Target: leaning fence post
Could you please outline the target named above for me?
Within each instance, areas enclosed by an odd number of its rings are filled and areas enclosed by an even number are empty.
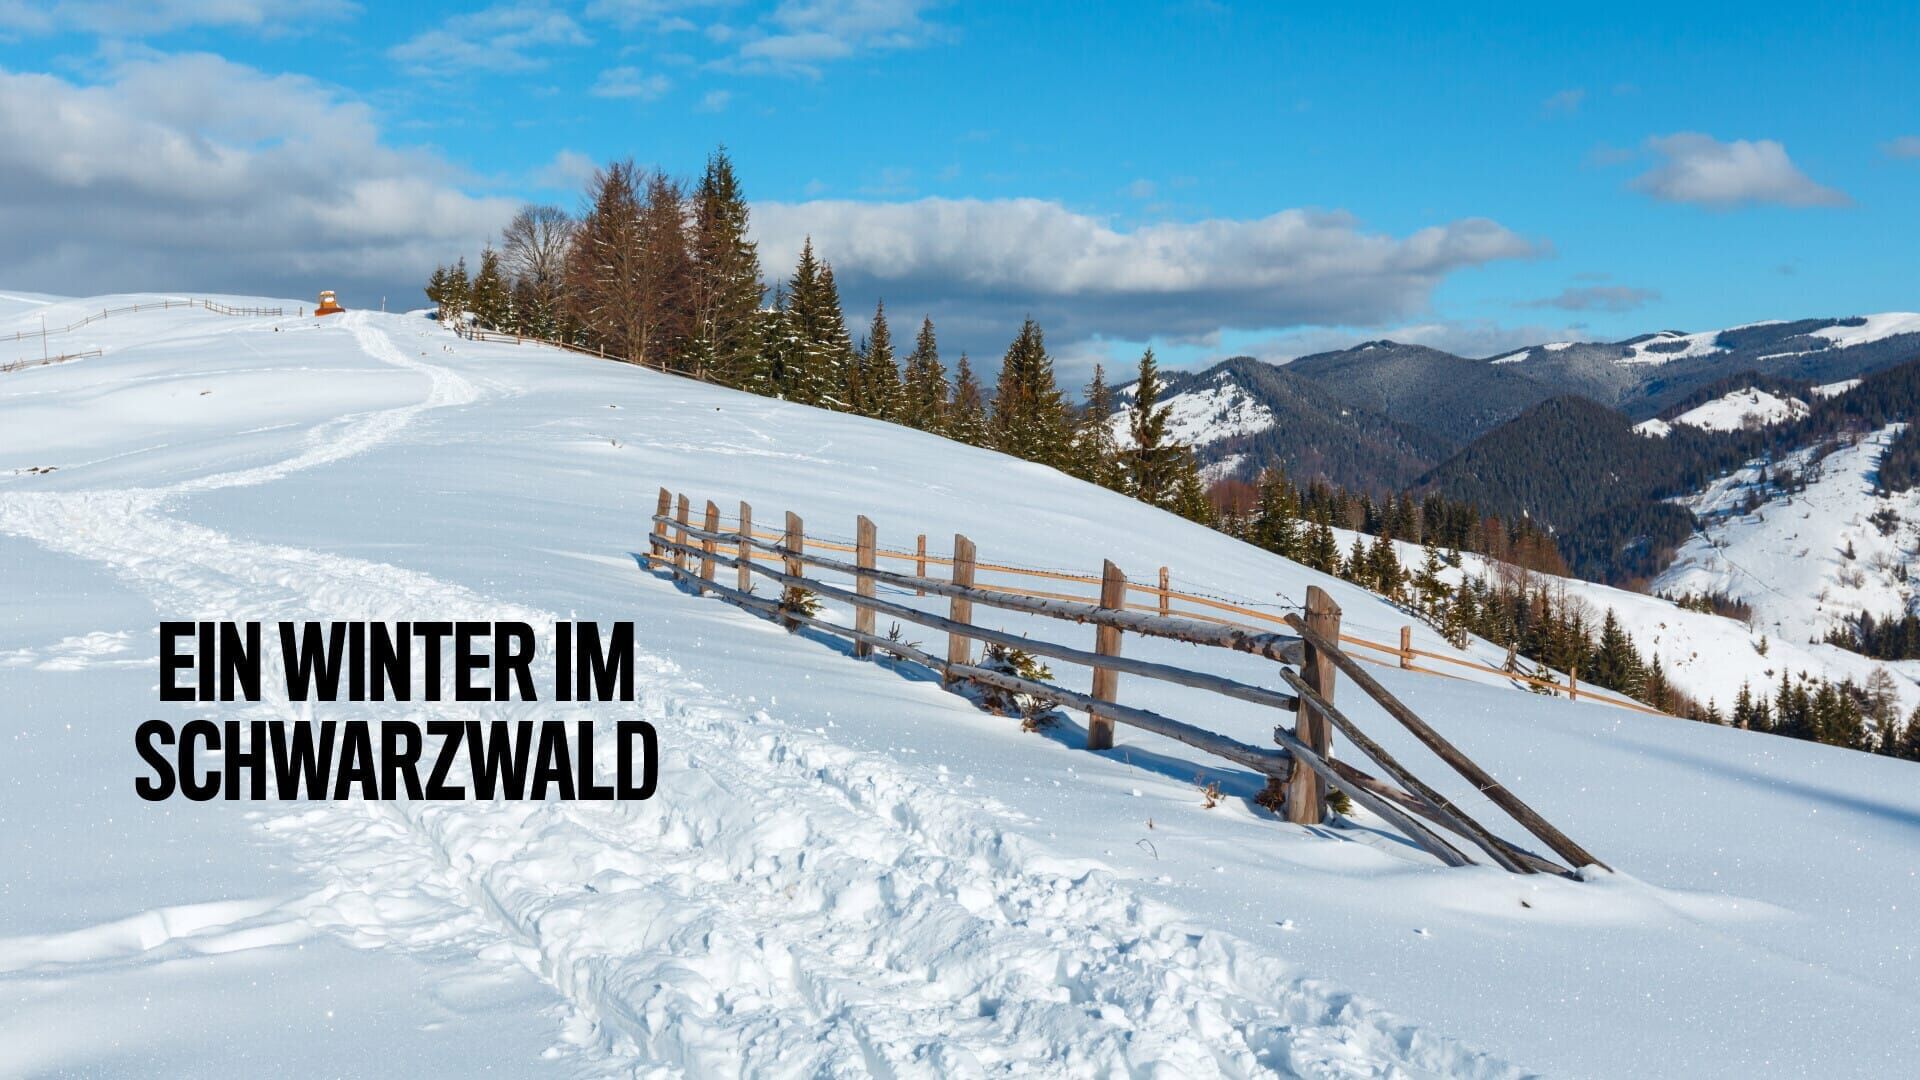
[[[673,551],[673,562],[676,568],[684,568],[686,564],[685,547],[688,541],[687,529],[689,522],[689,499],[684,493],[677,496],[675,513],[676,527],[675,541],[679,546]]]
[[[1125,610],[1127,581],[1123,572],[1109,560],[1104,562],[1099,606],[1106,609]],[[1089,714],[1087,744],[1089,750],[1111,749],[1114,739],[1114,724],[1111,718]],[[1094,667],[1092,681],[1092,697],[1104,702],[1116,701],[1118,672],[1108,668]],[[1119,656],[1121,649],[1122,630],[1116,626],[1101,625],[1096,628],[1096,653],[1103,656]]]
[[[952,561],[952,584],[969,589],[974,585],[976,552],[974,543],[962,534],[955,534]],[[971,662],[971,639],[956,632],[949,632],[947,663],[965,665]],[[964,596],[954,595],[951,600],[949,618],[956,623],[966,624],[971,622],[972,602]],[[943,678],[943,685],[951,685],[957,678],[949,671]]]
[[[663,520],[670,512],[672,504],[672,495],[666,487],[660,487],[658,495],[655,518],[652,524],[650,543],[650,553],[657,559],[663,552],[665,547],[659,542],[665,538],[667,526]]]
[[[786,529],[783,543],[787,553],[784,557],[784,570],[789,577],[800,577],[805,573],[802,558],[805,541],[804,527],[801,517],[789,510],[786,514]],[[797,630],[801,623],[789,616],[782,619],[788,630]],[[783,587],[783,604],[790,593],[797,594],[799,586],[788,585]]]
[[[870,571],[876,567],[876,529],[873,522],[863,514],[857,517],[856,538],[856,566]],[[855,631],[871,636],[875,629],[875,612],[871,607],[857,604],[855,614]],[[874,578],[865,574],[856,576],[856,594],[863,598],[871,598],[875,595],[876,585]],[[854,650],[855,657],[863,659],[871,656],[873,649],[868,642],[856,639]]]
[[[1286,804],[1288,821],[1298,824],[1320,824],[1326,816],[1325,791],[1318,776],[1310,769],[1296,761],[1289,775]],[[1341,611],[1328,594],[1317,586],[1308,586],[1304,621],[1322,640],[1331,643],[1338,641]],[[1327,718],[1311,707],[1303,695],[1297,706],[1295,737],[1322,758],[1327,757],[1330,744],[1330,726]],[[1331,660],[1309,642],[1302,665],[1302,678],[1325,700],[1332,703],[1335,687],[1335,669]]]
[[[923,533],[918,535],[916,547],[916,565],[915,576],[923,578],[927,576],[927,536]],[[916,589],[915,596],[925,596],[924,589]]]
[[[752,552],[752,510],[747,502],[741,501],[739,505],[738,520],[739,540],[737,554],[737,590],[743,593],[751,591],[753,585],[751,568]]]
[[[1403,669],[1410,669],[1412,665],[1412,658],[1411,629],[1410,625],[1403,625],[1400,632],[1399,666]]]
[[[1159,613],[1163,616],[1170,615],[1170,581],[1169,568],[1162,565],[1159,569]]]
[[[703,532],[708,534],[701,539],[702,556],[700,566],[700,576],[703,582],[713,582],[715,573],[714,555],[716,550],[716,542],[711,536],[718,531],[720,519],[719,509],[712,500],[707,500],[703,523]]]

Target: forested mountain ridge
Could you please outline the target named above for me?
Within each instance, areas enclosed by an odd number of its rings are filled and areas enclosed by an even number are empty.
[[[1384,340],[1365,343],[1353,348],[1301,357],[1284,366],[1287,372],[1314,380],[1350,406],[1366,409],[1425,430],[1459,448],[1538,403],[1557,394],[1556,389],[1508,366],[1490,364],[1427,347]]]

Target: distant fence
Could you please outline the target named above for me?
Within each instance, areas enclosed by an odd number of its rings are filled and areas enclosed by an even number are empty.
[[[530,343],[549,346],[573,353],[629,364],[666,374],[672,374],[711,383],[713,379],[708,373],[696,370],[690,370],[659,361],[636,360],[608,352],[601,348],[592,348],[563,341],[522,334],[486,330],[457,322],[451,327],[457,336],[470,341],[521,344]]]
[[[149,310],[199,307],[214,313],[232,316],[279,317],[284,315],[283,308],[249,308],[233,307],[209,300],[191,298],[180,300],[166,300],[102,309],[66,326],[58,327],[43,327],[29,331],[19,331],[3,340],[19,341],[70,332],[111,316]],[[305,315],[303,306],[297,314]]]
[[[96,349],[36,358],[22,359],[0,365],[0,373],[7,373],[33,367],[46,366],[83,358],[102,356],[102,350]]]
[[[1448,866],[1471,865],[1475,860],[1422,823],[1435,824],[1463,838],[1508,872],[1570,874],[1584,865],[1604,865],[1520,800],[1383,687],[1338,646],[1340,611],[1323,589],[1309,588],[1305,613],[1281,618],[1291,633],[1259,632],[1221,620],[1153,610],[1126,603],[1129,582],[1111,561],[1104,567],[1097,601],[979,585],[975,574],[982,568],[1009,568],[979,561],[972,541],[957,534],[950,558],[927,556],[923,536],[915,553],[886,553],[918,562],[915,575],[878,569],[877,530],[867,517],[857,518],[853,562],[823,557],[813,550],[845,548],[808,539],[800,516],[787,512],[782,533],[756,532],[750,505],[742,502],[729,532],[715,503],[708,501],[700,524],[691,520],[689,498],[661,488],[644,560],[700,593],[717,595],[796,629],[803,626],[851,640],[858,659],[881,653],[937,671],[948,686],[964,682],[1065,705],[1088,714],[1088,749],[1110,749],[1116,722],[1175,740],[1269,777],[1269,795],[1281,796],[1288,820],[1306,825],[1324,821],[1326,790],[1343,792]],[[1410,771],[1333,704],[1336,672],[1343,674],[1481,793],[1567,862],[1563,867],[1499,838]],[[1117,700],[1120,674],[1169,683],[1294,713],[1294,725],[1273,728],[1277,750],[1258,746]],[[1252,654],[1277,661],[1276,673],[1290,693],[1184,667],[1123,657],[1122,636],[1129,633]],[[1093,669],[1091,692],[1083,693],[972,659],[975,640]],[[1096,627],[1092,651],[978,624],[972,614],[976,605]],[[944,656],[875,630],[877,615],[921,625],[948,636]],[[1381,780],[1331,756],[1329,736],[1336,728],[1386,774]],[[797,598],[802,592],[848,604],[856,610],[852,628],[822,619]],[[938,595],[950,601],[944,616],[876,595],[881,583],[920,597]],[[779,601],[753,594],[753,576],[767,577],[783,589]],[[851,590],[806,575],[809,566],[853,578]],[[928,561],[951,568],[945,580],[925,575]],[[715,580],[720,566],[736,569],[733,586]]]

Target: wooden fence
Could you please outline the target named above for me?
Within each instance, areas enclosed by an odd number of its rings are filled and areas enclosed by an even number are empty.
[[[716,595],[796,629],[805,626],[853,641],[857,658],[881,653],[940,672],[946,685],[964,682],[1056,702],[1087,713],[1089,749],[1111,748],[1114,723],[1123,724],[1178,741],[1266,776],[1292,822],[1312,825],[1325,819],[1327,790],[1341,791],[1449,867],[1476,861],[1428,825],[1449,830],[1508,872],[1567,874],[1589,865],[1604,865],[1504,787],[1381,685],[1340,647],[1340,611],[1325,591],[1310,587],[1304,613],[1282,616],[1287,633],[1260,631],[1219,619],[1126,602],[1130,584],[1114,563],[1105,564],[1099,601],[978,585],[976,571],[1015,569],[980,561],[972,541],[957,534],[950,557],[927,555],[923,535],[912,553],[890,553],[916,562],[915,574],[882,570],[875,527],[864,515],[857,520],[852,562],[814,553],[845,547],[809,541],[801,517],[789,511],[778,534],[755,531],[751,506],[743,502],[727,531],[717,504],[707,501],[699,524],[691,519],[691,500],[660,489],[644,563],[665,571],[700,593]],[[1503,840],[1412,773],[1333,704],[1337,674],[1343,674],[1438,757],[1566,862],[1561,865]],[[1292,713],[1293,723],[1272,729],[1277,748],[1261,747],[1117,700],[1121,674],[1182,686]],[[1126,633],[1248,653],[1273,660],[1282,691],[1184,667],[1125,657],[1121,648]],[[1091,692],[1083,693],[975,662],[971,651],[978,640],[1093,669]],[[975,605],[1095,627],[1093,650],[1013,633],[974,622]],[[874,630],[880,614],[947,634],[944,656]],[[856,612],[851,628],[820,619],[797,600],[801,591],[847,604]],[[1386,775],[1377,778],[1331,755],[1330,732],[1336,729]],[[918,597],[939,596],[949,600],[945,616],[877,595],[881,584]],[[850,590],[807,575],[808,566],[853,578]],[[755,575],[781,586],[780,600],[754,595]],[[930,562],[950,568],[945,580],[926,575]],[[716,567],[734,568],[732,585],[716,580]],[[1170,600],[1163,576],[1158,597]]]
[[[1565,694],[1570,701],[1584,699],[1655,716],[1671,716],[1663,711],[1592,686],[1581,688],[1577,669],[1569,673],[1565,683],[1551,677],[1551,670],[1540,664],[1547,677],[1520,671],[1513,657],[1505,667],[1412,647],[1410,625],[1401,627],[1398,644],[1379,642],[1355,635],[1341,634],[1339,643],[1365,649],[1381,655],[1359,657],[1364,661],[1440,677],[1457,677],[1421,664],[1421,660],[1495,676],[1552,695]],[[1126,609],[1171,614],[1171,604],[1177,600],[1206,610],[1182,612],[1187,617],[1229,625],[1250,625],[1256,630],[1285,625],[1287,616],[1215,598],[1170,589],[1168,567],[1159,567],[1158,585],[1127,582],[1126,593],[1149,596],[1151,603],[1125,603]],[[452,328],[457,335],[471,341],[547,345],[575,353],[647,367],[651,370],[712,382],[705,372],[691,371],[659,362],[640,363],[597,349],[544,338],[486,330],[456,323]],[[1100,586],[1099,576],[984,563],[979,568],[1005,574]],[[928,565],[949,566],[952,560],[927,554],[925,535],[918,537],[917,552],[880,550],[878,558],[913,560],[923,576]],[[1039,598],[1080,599],[1073,596],[1042,591],[1006,589],[1002,590]],[[853,546],[815,540],[815,546],[851,553]],[[778,539],[778,533],[759,533],[756,540]]]
[[[101,310],[64,327],[44,327],[29,331],[19,331],[4,340],[18,341],[70,332],[114,315],[150,310],[162,310],[180,307],[199,307],[214,313],[232,316],[279,317],[284,315],[283,308],[241,308],[228,306],[209,300],[190,298],[182,300],[164,300]],[[304,316],[304,306],[298,312]]]
[[[97,349],[26,359],[0,364],[0,373],[7,373],[33,367],[52,365],[76,359],[102,356],[102,350]]]

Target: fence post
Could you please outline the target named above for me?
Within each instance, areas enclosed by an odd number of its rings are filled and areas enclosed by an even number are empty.
[[[1403,669],[1408,669],[1412,667],[1412,658],[1411,629],[1410,625],[1403,625],[1400,632],[1399,666]]]
[[[675,516],[676,522],[676,534],[674,539],[680,547],[674,549],[673,562],[676,568],[686,568],[686,555],[684,548],[688,541],[687,527],[689,523],[689,500],[686,494],[678,494],[676,502]]]
[[[738,561],[737,572],[737,590],[743,593],[749,592],[753,586],[751,566],[752,554],[752,508],[747,502],[741,501],[739,505],[738,520],[738,529],[740,537],[736,557]]]
[[[1111,561],[1104,561],[1099,607],[1124,611],[1126,602],[1127,580],[1123,572]],[[1089,714],[1087,748],[1091,750],[1111,749],[1114,739],[1114,722],[1110,719]],[[1104,702],[1116,701],[1118,671],[1095,666],[1092,679],[1092,697]],[[1117,627],[1101,625],[1096,628],[1096,653],[1103,656],[1119,656],[1121,649],[1122,631]]]
[[[667,526],[661,519],[669,514],[672,504],[672,495],[666,487],[660,487],[658,495],[655,518],[652,524],[650,543],[650,554],[657,559],[665,550],[659,541],[665,538]]]
[[[956,534],[954,539],[952,565],[952,584],[970,589],[974,585],[976,552],[974,543],[964,535]],[[970,638],[957,633],[950,633],[947,654],[948,664],[971,664]],[[956,594],[951,600],[949,618],[954,622],[966,624],[971,622],[972,601]],[[943,685],[951,685],[956,677],[949,673],[943,677]]]
[[[916,576],[924,578],[927,573],[927,536],[923,533],[918,535],[916,549]],[[915,596],[924,596],[926,592],[922,589],[916,589]]]
[[[714,581],[715,567],[714,556],[717,542],[708,536],[701,539],[702,554],[700,574],[703,581],[710,582]],[[711,500],[707,500],[703,522],[703,531],[709,534],[718,532],[720,517],[718,506]]]
[[[1320,824],[1326,816],[1325,792],[1318,776],[1297,760],[1289,775],[1286,804],[1288,821],[1298,824]],[[1328,643],[1338,642],[1341,611],[1326,592],[1317,586],[1308,586],[1304,622]],[[1324,759],[1330,746],[1330,726],[1327,718],[1310,707],[1303,696],[1298,704],[1295,737]],[[1310,644],[1306,646],[1302,670],[1302,679],[1329,703],[1333,700],[1336,670],[1331,660]]]
[[[784,559],[784,570],[788,576],[798,577],[805,573],[801,557],[804,550],[805,537],[802,519],[792,511],[787,511],[785,519],[785,535],[783,543],[788,552]],[[789,617],[782,620],[789,631],[797,630],[800,625],[798,621]],[[783,601],[788,590],[797,589],[797,586],[784,586],[783,591]]]
[[[1166,616],[1170,614],[1170,581],[1169,568],[1162,565],[1159,569],[1159,614]]]
[[[856,540],[856,565],[863,569],[873,570],[876,565],[876,529],[874,523],[863,514],[857,517]],[[876,617],[872,608],[856,604],[855,619],[855,631],[870,635],[874,633]],[[856,581],[856,594],[864,599],[875,596],[876,582],[870,575],[858,575]],[[854,650],[855,658],[865,659],[872,655],[872,646],[865,641],[856,641]]]
[[[1578,698],[1578,669],[1577,664],[1570,667],[1569,672],[1569,701],[1576,701]]]

